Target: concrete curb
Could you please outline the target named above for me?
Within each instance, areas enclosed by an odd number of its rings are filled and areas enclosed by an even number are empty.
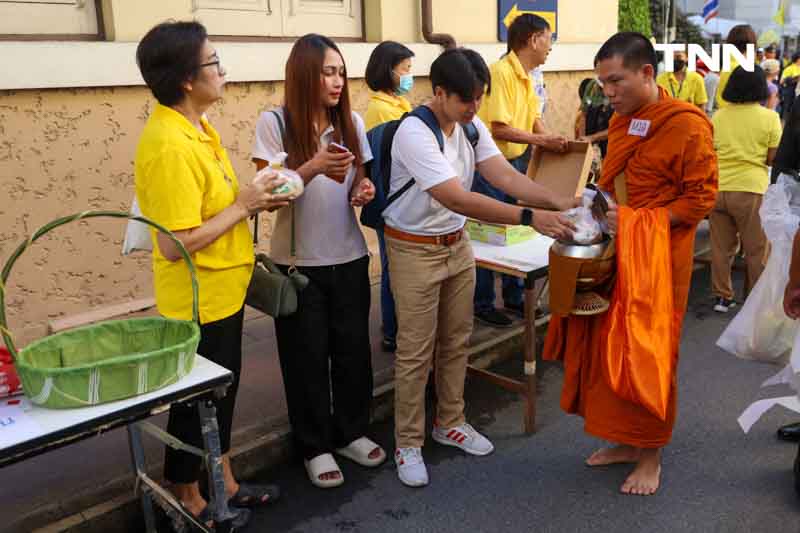
[[[101,531],[140,532],[143,527],[139,500],[133,493],[131,476],[123,476],[98,487],[89,494],[82,494],[69,501],[38,509],[9,526],[8,532],[59,533],[85,533]],[[237,475],[244,479],[290,460],[293,456],[290,427],[287,417],[283,415],[263,423],[239,429],[233,436],[234,446],[231,452],[232,463]],[[391,368],[375,374],[376,386],[373,393],[373,422],[384,421],[393,415],[393,394],[394,386]],[[519,355],[521,359],[522,335],[517,335],[495,346],[474,354],[470,358],[471,364],[479,368],[485,368]],[[149,474],[159,480],[163,465],[160,461],[150,463]],[[541,327],[547,320],[538,320],[537,339],[543,339]],[[65,509],[83,509],[83,510],[62,518]]]

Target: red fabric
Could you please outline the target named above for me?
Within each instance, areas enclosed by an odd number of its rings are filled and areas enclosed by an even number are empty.
[[[4,347],[0,347],[0,398],[22,393],[21,383],[13,364],[13,360],[8,350]]]

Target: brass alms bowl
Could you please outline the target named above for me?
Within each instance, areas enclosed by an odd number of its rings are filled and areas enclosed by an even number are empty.
[[[555,241],[551,246],[551,250],[558,255],[579,259],[597,259],[603,256],[611,242],[609,235],[603,235],[602,240],[596,243],[585,245],[579,244],[572,242]]]

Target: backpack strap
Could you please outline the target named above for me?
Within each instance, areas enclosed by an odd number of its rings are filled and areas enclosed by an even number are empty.
[[[409,113],[404,114],[393,127],[393,129],[385,134],[382,141],[381,153],[390,155],[384,158],[384,166],[383,170],[384,182],[384,190],[389,190],[390,182],[391,158],[391,143],[393,142],[394,136],[401,122],[411,115],[421,120],[433,133],[437,141],[440,151],[444,153],[444,136],[438,120],[432,110],[427,105],[421,105]],[[479,132],[474,124],[471,121],[468,125],[461,124],[462,129],[470,144],[474,150],[479,140]],[[416,180],[412,177],[409,181],[404,184],[400,189],[388,197],[385,205],[384,210],[409,189],[413,186]]]
[[[462,129],[470,144],[474,150],[479,142],[480,134],[477,128],[472,121],[471,123],[465,124],[461,124]]]
[[[275,109],[268,111],[275,116],[278,126],[281,138],[282,143],[285,143],[286,133],[286,129],[284,119],[282,115]],[[285,150],[285,144],[284,147]]]

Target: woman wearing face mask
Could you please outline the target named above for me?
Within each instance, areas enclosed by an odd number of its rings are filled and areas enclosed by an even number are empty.
[[[373,91],[369,101],[365,119],[367,131],[387,121],[399,119],[403,114],[411,111],[411,105],[405,97],[411,90],[413,86],[413,77],[410,73],[414,54],[410,49],[399,43],[392,41],[384,41],[375,48],[370,56],[366,70],[365,76],[368,87]]]
[[[366,114],[366,126],[368,130],[386,122],[400,118],[412,109],[411,105],[404,96],[409,93],[413,85],[413,78],[411,74],[411,59],[415,54],[404,45],[393,41],[386,41],[379,44],[373,51],[369,59],[365,75],[367,85],[372,91]],[[382,346],[384,351],[395,352],[396,345],[397,324],[394,299],[391,291],[387,257],[383,232],[382,228],[377,231],[382,272],[381,281],[381,304],[383,339]]]
[[[303,457],[311,483],[323,489],[343,484],[342,472],[331,454],[335,452],[364,466],[376,467],[387,458],[383,449],[365,436],[368,427],[373,388],[368,320],[370,304],[369,255],[353,209],[371,201],[376,191],[364,172],[364,164],[372,158],[361,117],[351,111],[346,69],[339,49],[329,38],[312,33],[296,40],[286,64],[285,106],[260,114],[252,156],[258,170],[277,160],[280,152],[288,154],[286,166],[297,171],[305,183],[305,192],[289,208],[279,209],[272,239],[271,258],[285,271],[293,265],[311,281],[298,295],[298,309],[294,314],[274,320],[289,417],[296,446]]]

